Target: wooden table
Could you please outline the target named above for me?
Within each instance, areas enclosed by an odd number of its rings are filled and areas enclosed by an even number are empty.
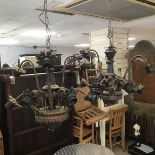
[[[74,145],[70,145],[63,148],[57,151],[54,155],[115,155],[112,151],[107,148],[100,145],[92,144],[76,144]]]

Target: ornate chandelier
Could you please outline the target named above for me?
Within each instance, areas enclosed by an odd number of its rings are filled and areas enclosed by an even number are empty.
[[[113,46],[112,42],[112,38],[113,34],[111,24],[110,10],[111,0],[109,0],[108,7],[108,14],[109,18],[108,27],[108,36],[107,36],[109,40],[109,47],[105,50],[107,69],[107,73],[102,74],[101,72],[99,76],[94,77],[94,79],[92,83],[89,82],[90,92],[89,91],[85,98],[90,101],[93,102],[94,102],[96,97],[98,97],[102,99],[104,101],[105,105],[106,106],[117,103],[118,100],[122,98],[122,90],[125,90],[128,94],[136,92],[138,93],[142,93],[144,87],[142,84],[138,85],[135,81],[126,79],[126,76],[132,63],[135,61],[140,61],[146,65],[145,69],[147,73],[151,73],[154,70],[152,66],[147,60],[144,56],[140,55],[134,56],[130,61],[128,68],[127,68],[124,76],[122,77],[119,76],[114,73],[114,66],[113,68],[114,59],[116,52],[117,52],[115,47]]]
[[[46,37],[46,47],[47,49],[41,52],[37,57],[38,62],[37,62],[41,67],[45,69],[47,77],[45,86],[41,88],[40,87],[39,82],[36,71],[34,65],[31,61],[27,60],[23,61],[19,67],[19,70],[23,67],[25,63],[28,63],[33,67],[36,83],[37,88],[31,91],[29,90],[23,90],[23,92],[16,98],[14,98],[10,96],[10,99],[7,105],[7,109],[8,108],[12,106],[18,106],[19,108],[30,107],[34,111],[35,115],[35,120],[37,123],[44,124],[53,129],[58,125],[56,124],[61,124],[61,123],[69,118],[69,107],[76,103],[77,99],[76,98],[76,92],[73,88],[69,89],[62,87],[60,87],[56,84],[54,76],[54,69],[56,64],[56,60],[57,56],[51,48],[51,42],[50,44],[51,35],[51,31],[49,27],[49,19],[47,13],[47,0],[44,0],[44,7],[42,12],[39,16],[41,22],[45,25],[47,34]],[[43,14],[44,15],[44,19],[42,19]]]

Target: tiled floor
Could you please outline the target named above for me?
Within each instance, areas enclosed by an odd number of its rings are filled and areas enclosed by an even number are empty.
[[[131,140],[127,140],[126,143],[126,148],[125,152],[123,152],[121,146],[118,145],[113,148],[113,153],[114,151],[115,155],[131,155],[128,153],[128,149],[127,149],[129,145],[130,145],[134,142]]]
[[[122,147],[116,147],[118,148],[114,148],[114,150],[113,150],[115,154],[116,155],[129,155],[128,151],[126,150],[124,153],[121,148]]]

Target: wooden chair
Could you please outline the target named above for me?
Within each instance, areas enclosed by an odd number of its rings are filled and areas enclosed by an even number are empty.
[[[126,106],[119,106],[121,107],[117,107],[114,109],[110,109],[109,114],[109,132],[107,133],[108,137],[109,145],[109,149],[110,147],[111,151],[113,146],[118,144],[122,144],[122,149],[124,152],[125,148],[125,138],[123,133],[125,128],[124,120],[125,116],[125,112],[127,108]],[[116,140],[117,139],[113,139],[116,134],[119,134],[120,138]]]
[[[107,115],[107,114],[91,104],[89,101],[85,101],[84,97],[86,93],[88,93],[90,89],[88,88],[90,87],[82,87],[84,88],[80,88],[77,94],[77,102],[74,106],[76,116],[74,117],[73,126],[73,136],[79,139],[79,143],[94,143],[94,124],[98,121],[103,119],[108,116]]]
[[[85,70],[86,74],[85,72],[86,78],[87,81],[89,78],[97,76],[101,73],[105,71],[106,70],[102,69],[102,62],[98,61],[97,68],[90,68]]]
[[[97,76],[97,75],[99,72],[99,70],[97,69],[86,69],[86,80],[90,79],[89,78]]]
[[[78,117],[74,117],[73,126],[73,136],[77,138],[78,138],[79,143],[81,144],[90,143],[94,143],[94,126],[93,124],[89,126],[86,125],[82,119]]]

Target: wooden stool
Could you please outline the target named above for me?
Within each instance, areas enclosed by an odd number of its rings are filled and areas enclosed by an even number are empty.
[[[1,131],[0,132],[0,155],[4,155],[4,151],[3,142],[3,137]]]

